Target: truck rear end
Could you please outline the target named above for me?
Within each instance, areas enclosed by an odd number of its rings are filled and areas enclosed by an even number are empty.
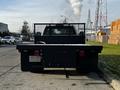
[[[35,23],[34,26],[34,44],[21,44],[17,45],[17,49],[21,52],[21,70],[24,71],[28,71],[34,69],[40,70],[44,70],[44,68],[75,68],[76,70],[83,71],[94,71],[97,69],[98,63],[98,53],[100,53],[102,49],[102,46],[96,46],[85,44],[85,24],[83,23],[43,23]],[[43,32],[41,35],[41,31],[43,28]]]

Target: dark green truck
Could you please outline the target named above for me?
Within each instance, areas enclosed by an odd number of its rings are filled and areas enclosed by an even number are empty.
[[[44,68],[74,68],[79,71],[83,71],[87,72],[96,71],[96,70],[98,67],[98,53],[100,53],[103,47],[101,46],[85,44],[85,23],[35,23],[34,26],[34,44],[20,44],[16,47],[19,51],[21,54],[21,69],[22,71],[39,70],[44,70]],[[43,30],[43,33],[41,33],[41,30]],[[40,27],[41,26],[43,27]]]

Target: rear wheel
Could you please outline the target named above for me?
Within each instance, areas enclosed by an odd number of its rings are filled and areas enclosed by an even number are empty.
[[[10,40],[9,42],[10,46],[12,43]]]
[[[41,72],[45,69],[42,67],[30,67],[30,71],[33,72]]]
[[[98,70],[97,62],[96,64],[90,63],[88,64],[84,65],[86,64],[82,65],[81,65],[75,69],[79,72],[88,72],[86,73],[93,72],[97,72]]]
[[[21,65],[21,70],[24,71],[29,71],[29,68],[25,66]]]
[[[28,52],[24,51],[22,52],[21,53],[21,71],[29,71],[29,65],[28,58],[29,60]]]
[[[76,66],[77,71],[82,72],[94,72],[98,71],[98,54],[96,52],[92,52],[86,51],[85,53],[85,57],[80,56],[81,54],[82,53],[77,54],[77,59],[76,57],[77,61],[76,59],[77,63],[76,61],[77,68]]]
[[[17,43],[14,41],[11,43],[14,45]]]
[[[91,72],[91,69],[81,67],[80,69],[80,67],[78,68],[77,66],[76,70],[81,73],[87,73]]]

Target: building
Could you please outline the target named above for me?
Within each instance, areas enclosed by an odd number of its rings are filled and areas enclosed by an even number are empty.
[[[110,33],[110,26],[107,26],[103,28],[101,26],[97,33],[96,40],[99,42],[104,43],[108,43],[108,41]]]
[[[8,25],[4,23],[0,23],[0,30],[1,34],[3,32],[9,32]]]
[[[120,45],[120,19],[117,20],[112,22],[111,26],[109,39],[108,42],[109,44],[113,44]]]

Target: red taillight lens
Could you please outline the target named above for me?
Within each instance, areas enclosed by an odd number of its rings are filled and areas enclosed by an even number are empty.
[[[40,56],[40,54],[39,50],[35,50],[34,52],[34,56]]]
[[[86,51],[82,50],[80,51],[79,52],[79,56],[81,57],[85,57],[85,52]]]

